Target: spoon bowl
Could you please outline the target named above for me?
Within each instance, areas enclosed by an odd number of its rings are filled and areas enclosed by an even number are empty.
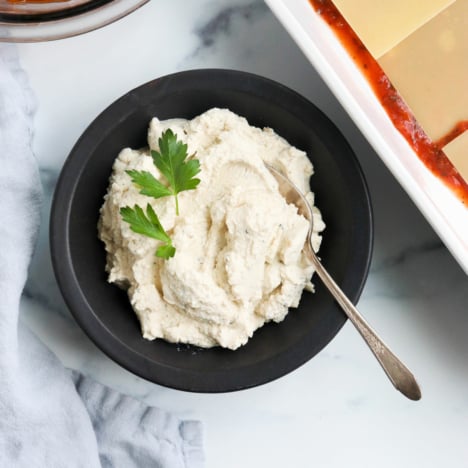
[[[313,250],[311,239],[313,228],[313,217],[311,208],[305,197],[295,185],[285,176],[267,163],[266,166],[278,183],[279,191],[288,203],[296,206],[299,214],[305,217],[310,223],[304,250],[309,260],[313,265],[317,274],[361,335],[377,359],[395,388],[408,398],[415,401],[421,399],[421,391],[415,378],[409,370],[394,354],[381,339],[365,320],[326,270]]]

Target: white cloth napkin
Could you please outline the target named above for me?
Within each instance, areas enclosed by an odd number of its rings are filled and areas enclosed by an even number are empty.
[[[200,468],[204,466],[200,422],[181,420],[174,415],[146,405],[63,367],[57,358],[24,326],[18,323],[20,298],[24,285],[40,222],[41,191],[38,168],[31,149],[34,97],[28,85],[26,75],[19,65],[16,47],[8,45],[0,45],[0,468],[74,468],[115,467]]]

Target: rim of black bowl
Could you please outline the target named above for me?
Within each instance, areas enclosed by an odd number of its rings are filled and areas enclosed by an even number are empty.
[[[347,261],[346,274],[338,283],[353,303],[357,303],[368,275],[373,247],[373,216],[368,188],[360,165],[353,151],[341,133],[322,111],[298,93],[273,80],[250,73],[225,69],[201,69],[180,72],[165,76],[146,83],[128,92],[105,109],[88,127],[75,144],[62,169],[53,197],[50,221],[50,245],[53,268],[60,289],[65,301],[76,321],[92,341],[108,356],[123,367],[146,380],[171,388],[187,391],[207,393],[226,392],[254,387],[274,380],[298,368],[317,354],[331,341],[346,322],[345,316],[331,297],[333,312],[321,327],[319,340],[311,340],[307,333],[291,349],[284,349],[261,362],[239,368],[195,369],[175,367],[162,363],[156,363],[124,342],[103,323],[91,308],[75,272],[69,244],[73,201],[82,172],[91,157],[89,150],[93,145],[93,138],[106,133],[116,114],[121,116],[142,105],[151,93],[171,93],[183,90],[215,89],[232,90],[271,101],[281,107],[287,102],[287,111],[306,121],[313,116],[314,124],[335,149],[345,153],[344,163],[359,191],[359,198],[355,197],[353,208],[360,240],[353,248]],[[164,342],[158,346],[172,347],[175,352],[186,351],[189,356],[211,352]],[[229,354],[238,352],[216,348],[214,352],[222,354],[229,360]],[[317,290],[323,287],[317,278],[315,282]],[[251,340],[263,332],[259,329]]]

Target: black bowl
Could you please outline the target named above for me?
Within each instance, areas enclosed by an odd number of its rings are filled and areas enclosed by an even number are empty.
[[[318,278],[314,279],[317,291],[313,294],[305,292],[298,309],[291,310],[285,320],[278,324],[271,323],[258,330],[246,345],[235,351],[220,348],[202,349],[191,346],[172,344],[162,340],[148,341],[142,338],[138,322],[125,292],[106,282],[104,245],[97,238],[97,222],[114,160],[123,147],[145,147],[148,123],[153,116],[163,119],[178,117],[192,118],[213,107],[227,108],[248,119],[249,124],[260,127],[269,126],[296,147],[306,151],[313,163],[315,171],[311,184],[326,224],[320,255],[324,265],[353,302],[357,301],[367,277],[371,256],[373,236],[371,206],[367,187],[358,162],[350,147],[332,122],[310,102],[291,90],[270,80],[243,72],[205,69],[178,73],[154,80],[129,92],[110,106],[92,122],[73,148],[64,166],[56,188],[52,207],[50,233],[52,259],[56,277],[65,300],[76,320],[95,344],[120,365],[140,376],[159,384],[183,390],[202,392],[225,392],[251,387],[271,381],[295,369],[318,353],[336,334],[345,322],[345,316]]]

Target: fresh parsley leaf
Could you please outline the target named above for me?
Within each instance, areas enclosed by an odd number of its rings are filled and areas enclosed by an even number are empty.
[[[136,205],[132,208],[128,206],[120,208],[120,211],[123,221],[129,223],[132,231],[159,240],[165,244],[157,248],[156,256],[166,259],[174,256],[176,250],[172,243],[171,239],[162,226],[157,215],[150,204],[147,204],[146,210],[146,214],[140,206]]]
[[[167,259],[174,256],[176,251],[175,247],[172,245],[163,245],[159,246],[156,252],[156,256],[166,259]]]
[[[155,165],[168,181],[169,185],[168,189],[175,198],[176,208],[176,214],[179,215],[178,199],[177,195],[182,191],[195,189],[200,182],[200,179],[194,177],[200,172],[200,162],[196,159],[187,160],[188,155],[187,150],[187,145],[178,140],[176,135],[169,129],[164,132],[158,141],[160,152],[152,150],[151,154]]]
[[[169,129],[162,133],[159,143],[160,152],[150,151],[155,166],[166,179],[169,185],[165,185],[158,180],[148,171],[127,170],[126,172],[131,178],[133,183],[140,187],[140,193],[157,199],[162,197],[174,195],[175,199],[176,212],[179,216],[178,194],[182,191],[195,189],[201,181],[195,177],[200,171],[200,162],[196,159],[188,159],[187,145],[177,139],[176,135]],[[130,224],[132,231],[161,241],[163,244],[156,249],[156,256],[167,259],[174,256],[176,250],[169,235],[165,231],[152,207],[148,204],[146,210],[146,214],[140,206],[136,205],[132,208],[127,206],[120,209],[120,213],[124,221]]]
[[[133,183],[137,185],[141,188],[140,193],[157,199],[163,197],[172,195],[172,192],[152,175],[150,172],[144,171],[130,170],[125,171],[131,178]]]

